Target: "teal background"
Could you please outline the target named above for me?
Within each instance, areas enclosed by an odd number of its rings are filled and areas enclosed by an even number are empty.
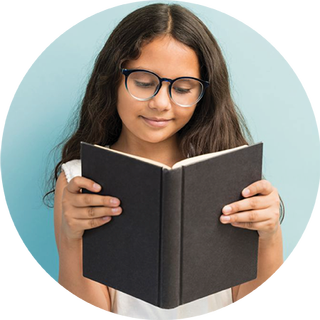
[[[12,102],[7,118],[2,140],[1,167],[4,190],[9,210],[16,227],[23,241],[36,260],[56,280],[58,276],[58,257],[54,238],[53,219],[53,211],[42,204],[43,186],[47,170],[53,168],[54,160],[50,152],[62,137],[62,133],[74,111],[80,101],[91,72],[94,60],[111,31],[123,17],[136,8],[145,5],[145,1],[125,5],[106,10],[83,21],[67,31],[52,43],[39,57],[31,67],[21,83]],[[294,72],[285,60],[270,43],[246,25],[231,17],[210,8],[188,3],[181,3],[191,10],[203,20],[218,40],[227,62],[230,73],[232,92],[236,102],[243,112],[255,140],[264,142],[264,174],[278,189],[286,205],[286,218],[282,225],[284,238],[284,256],[288,257],[301,237],[309,220],[316,198],[319,182],[319,136],[312,108],[303,87]]]

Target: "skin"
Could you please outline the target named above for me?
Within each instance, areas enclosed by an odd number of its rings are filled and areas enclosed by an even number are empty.
[[[267,240],[277,232],[280,227],[279,222],[279,212],[280,200],[277,191],[270,183],[265,180],[263,180],[253,184],[242,191],[242,195],[247,199],[233,203],[226,206],[222,209],[223,214],[220,219],[222,223],[230,223],[236,227],[245,228],[253,230],[258,230],[260,239]],[[271,209],[273,209],[273,214],[269,214]],[[270,207],[269,203],[274,203]]]
[[[119,138],[112,148],[125,152],[155,160],[171,166],[183,158],[181,151],[179,148],[176,134],[190,119],[194,112],[196,105],[186,108],[181,107],[174,104],[169,97],[168,92],[169,83],[163,82],[162,87],[158,94],[151,100],[143,102],[134,99],[126,90],[123,76],[123,81],[118,90],[118,112],[123,124],[123,128]],[[143,47],[143,49],[139,59],[126,63],[125,67],[128,69],[145,69],[154,72],[160,76],[173,79],[183,76],[200,77],[200,69],[198,60],[194,51],[188,47],[174,40],[170,37],[162,37]],[[155,124],[150,123],[149,119],[163,119],[168,120],[164,126],[160,127]]]
[[[101,188],[94,181],[81,177],[76,177],[67,183],[65,175],[61,173],[57,181],[56,187],[54,211],[55,234],[59,257],[59,283],[77,296],[90,303],[106,310],[110,310],[110,299],[108,287],[82,277],[82,238],[84,230],[95,228],[107,223],[122,212],[120,199],[92,194],[82,194],[80,189],[84,188],[97,193]],[[170,166],[183,158],[177,139],[176,134],[191,118],[196,106],[188,108],[183,108],[176,105],[170,100],[168,93],[168,83],[164,83],[159,93],[151,100],[142,102],[136,100],[125,90],[124,77],[118,91],[118,113],[124,125],[119,139],[111,148],[158,161]],[[259,243],[258,278],[232,289],[233,300],[236,301],[255,289],[274,273],[282,263],[282,245],[281,230],[279,222],[279,197],[277,191],[269,182],[263,180],[250,185],[242,192],[245,199],[225,206],[222,211],[221,223],[231,223],[234,227],[258,230],[260,237]],[[143,47],[141,56],[136,60],[128,62],[125,67],[129,69],[134,68],[146,69],[155,72],[160,76],[173,79],[182,76],[189,76],[200,78],[198,58],[194,51],[180,43],[170,37],[160,37]]]

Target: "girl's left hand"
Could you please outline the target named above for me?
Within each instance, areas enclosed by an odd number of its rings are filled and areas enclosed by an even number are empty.
[[[269,181],[261,180],[252,184],[243,190],[242,194],[245,199],[226,205],[222,210],[222,214],[219,220],[224,224],[230,224],[235,227],[244,228],[252,230],[257,230],[261,239],[267,239],[276,233],[280,225],[279,219],[280,215],[280,199],[276,188],[273,187]]]

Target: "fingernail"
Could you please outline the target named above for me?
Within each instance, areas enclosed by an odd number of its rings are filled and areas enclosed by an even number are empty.
[[[248,196],[250,194],[250,190],[248,189],[244,189],[243,192],[243,196]]]
[[[100,190],[101,188],[101,186],[96,183],[95,184],[94,182],[93,187],[95,190]]]
[[[222,211],[224,212],[222,213],[230,213],[232,210],[231,206],[225,206]]]
[[[229,222],[231,218],[229,217],[231,216],[225,216],[223,214],[220,218],[222,223],[223,222]]]
[[[102,220],[105,221],[110,221],[111,219],[111,217],[110,216],[109,216],[102,217]]]
[[[111,210],[113,213],[117,213],[121,211],[121,208],[119,207],[115,208],[112,208]]]
[[[119,205],[120,203],[120,201],[116,198],[111,198],[110,201],[111,204],[115,205]]]

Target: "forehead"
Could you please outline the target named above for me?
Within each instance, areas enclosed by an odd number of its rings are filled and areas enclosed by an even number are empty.
[[[126,64],[126,68],[130,69],[137,68],[150,70],[162,77],[174,78],[182,76],[200,77],[200,70],[198,58],[194,50],[180,42],[169,36],[164,36],[155,39],[151,42],[144,45],[141,50],[141,54],[138,59],[130,61]]]

